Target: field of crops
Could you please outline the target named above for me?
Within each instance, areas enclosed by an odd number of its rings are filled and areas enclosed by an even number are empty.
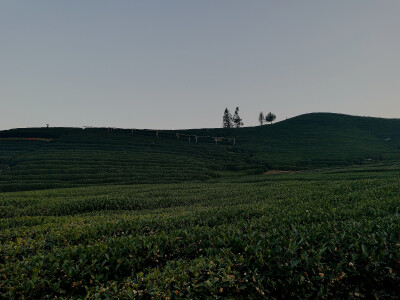
[[[32,190],[61,187],[72,187],[96,185],[171,183],[199,181],[207,181],[211,179],[256,174],[261,174],[269,169],[301,170],[333,166],[373,163],[400,160],[400,120],[355,117],[335,114],[308,114],[271,125],[234,129],[211,129],[164,131],[157,136],[155,130],[111,130],[103,128],[29,128],[0,131],[0,192]],[[213,137],[235,138],[236,143],[226,140],[215,143]],[[200,136],[197,144],[193,136]],[[181,134],[178,140],[175,134]]]
[[[251,165],[245,161],[247,155],[239,156],[230,150],[231,145],[225,143],[216,145],[212,139],[199,139],[197,144],[193,139],[190,143],[187,138],[176,139],[175,133],[167,135],[161,135],[157,138],[154,131],[146,131],[116,130],[110,131],[106,129],[72,129],[49,142],[36,140],[0,139],[0,163],[2,160],[3,170],[0,174],[0,191],[7,191],[30,190],[57,187],[69,187],[100,184],[169,183],[193,180],[203,181],[221,176],[221,172],[229,171],[229,166],[235,166],[236,171],[247,170],[248,172],[255,168],[259,168],[259,173],[263,170],[263,166]],[[60,129],[39,129],[32,132],[26,130],[22,132],[27,136],[49,135],[56,133]],[[15,130],[14,135],[19,133]]]
[[[329,114],[307,114],[272,125],[234,129],[208,129],[168,131],[97,128],[31,128],[0,131],[0,298],[10,299],[81,298],[153,298],[157,299],[188,298],[341,298],[400,298],[400,121]]]
[[[170,184],[123,185],[96,186],[4,193],[0,193],[0,297],[8,299],[22,297],[37,299],[60,297],[117,298],[203,298],[207,297],[300,298],[399,298],[400,274],[400,164],[382,164],[374,166],[317,170],[291,174],[242,176],[212,179],[206,182],[186,182]]]

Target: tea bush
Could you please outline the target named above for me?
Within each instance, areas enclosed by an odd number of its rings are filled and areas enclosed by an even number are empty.
[[[204,183],[188,183],[111,186],[99,186],[6,193],[0,194],[0,293],[3,298],[145,298],[211,298],[232,297],[271,298],[398,298],[400,282],[400,190],[399,169],[396,165],[374,167],[330,170],[292,174],[237,177],[218,179]]]

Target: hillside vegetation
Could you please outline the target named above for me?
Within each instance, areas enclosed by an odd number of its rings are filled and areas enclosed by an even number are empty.
[[[300,116],[271,125],[233,129],[205,129],[195,130],[163,131],[156,138],[156,131],[146,130],[131,130],[99,128],[38,128],[16,129],[0,132],[0,191],[11,191],[102,184],[168,183],[187,181],[203,181],[215,178],[237,176],[252,174],[261,174],[269,169],[300,170],[338,165],[364,164],[373,161],[385,161],[400,160],[400,120],[394,120],[321,113],[314,113]],[[213,137],[227,137],[233,140],[224,139],[216,144]],[[195,135],[199,136],[197,144],[194,139]],[[180,133],[179,140],[175,134]]]
[[[271,125],[234,129],[214,129],[209,131],[216,135],[225,134],[230,131],[232,135],[236,137],[238,142],[238,149],[251,155],[251,159],[260,164],[264,164],[270,168],[299,169],[338,165],[360,164],[370,160],[374,161],[383,160],[398,160],[400,156],[400,119],[387,119],[367,117],[361,117],[329,113],[313,113],[299,116]]]
[[[130,130],[99,128],[39,128],[17,129],[0,132],[0,299],[202,299],[206,298],[297,299],[399,299],[400,269],[400,120],[375,119],[334,114],[308,114],[271,125],[247,128],[162,131]]]

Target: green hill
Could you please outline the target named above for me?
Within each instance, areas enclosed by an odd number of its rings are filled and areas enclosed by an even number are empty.
[[[170,131],[161,131],[149,130],[111,129],[105,128],[31,128],[0,131],[0,191],[7,191],[103,184],[165,183],[188,181],[202,181],[219,177],[249,174],[260,174],[269,169],[297,170],[336,165],[363,164],[375,161],[400,160],[400,120],[350,116],[346,115],[325,113],[314,113],[300,116],[271,125],[233,129],[205,129]],[[214,137],[225,137],[216,143]],[[198,136],[197,144],[194,136]]]
[[[400,119],[388,119],[365,117],[360,117],[328,113],[313,113],[295,117],[291,119],[272,125],[265,125],[261,127],[246,128],[238,130],[237,138],[242,148],[252,153],[252,158],[258,162],[263,162],[273,168],[284,168],[293,169],[337,165],[360,164],[368,160],[396,160],[400,158]]]

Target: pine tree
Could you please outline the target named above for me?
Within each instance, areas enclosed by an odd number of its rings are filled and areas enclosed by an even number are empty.
[[[239,107],[236,107],[235,112],[233,118],[233,125],[237,128],[241,128],[239,127],[243,126],[243,124],[242,120],[239,115]]]
[[[232,117],[228,109],[226,108],[223,115],[223,128],[232,128],[233,126],[232,121]]]
[[[265,118],[266,122],[270,122],[272,125],[272,122],[276,119],[276,115],[270,112],[269,112]]]
[[[259,116],[259,120],[258,118],[260,125],[263,125],[264,120],[264,116],[263,112],[260,112]]]

